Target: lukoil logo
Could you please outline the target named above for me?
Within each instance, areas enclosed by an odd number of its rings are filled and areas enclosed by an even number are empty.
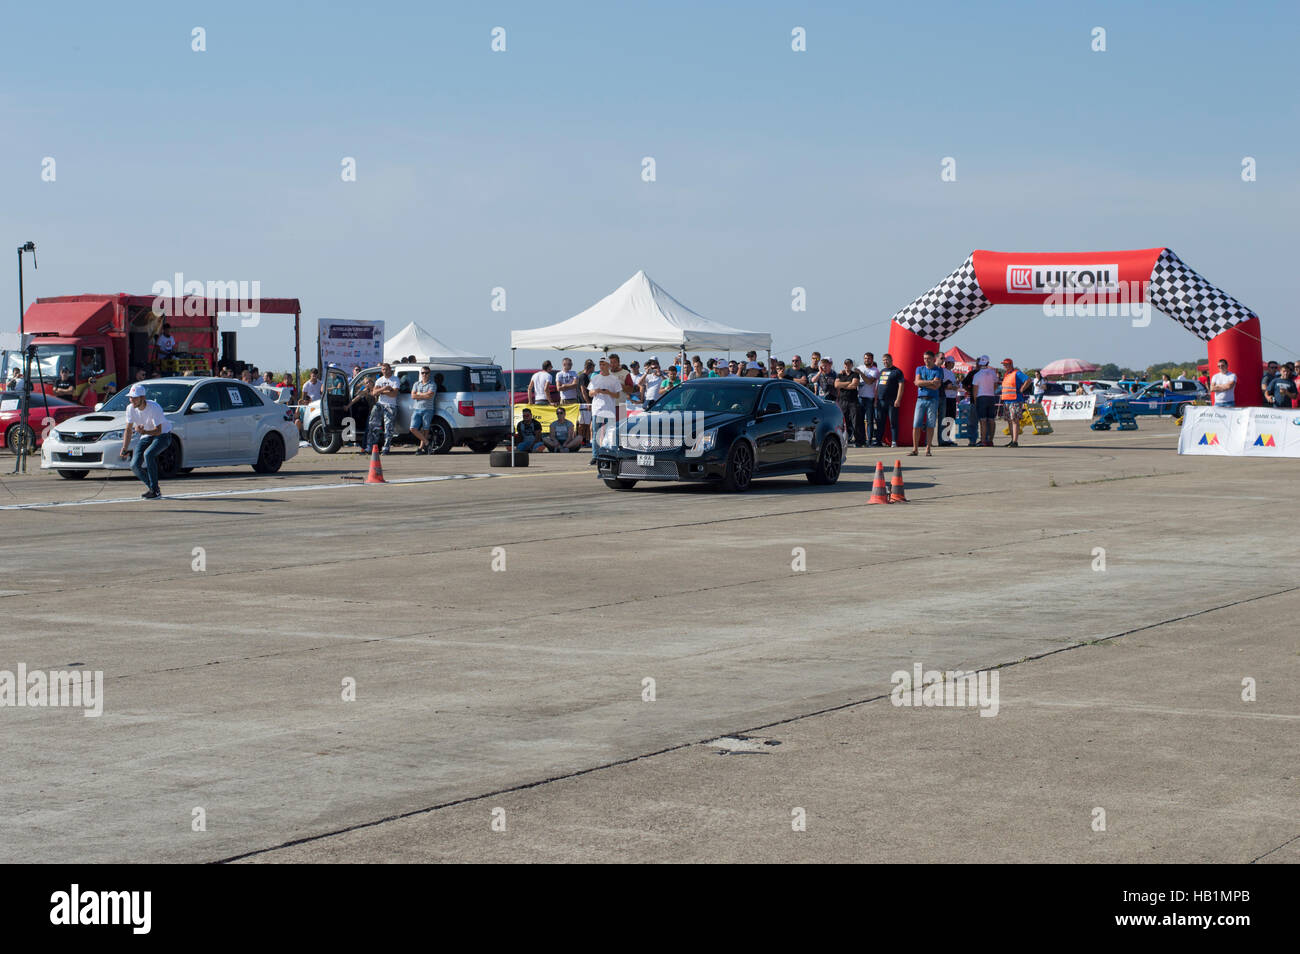
[[[1080,291],[1117,290],[1120,281],[1118,263],[1068,265],[1064,264],[1028,265],[1008,265],[1006,272],[1006,287],[1008,292],[1023,294],[1048,294],[1058,291]]]

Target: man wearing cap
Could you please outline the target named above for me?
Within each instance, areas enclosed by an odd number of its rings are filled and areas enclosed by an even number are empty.
[[[437,386],[431,378],[431,369],[425,366],[420,369],[418,380],[411,385],[411,415],[409,427],[410,433],[418,439],[419,445],[416,450],[415,454],[429,454],[430,435],[435,409]]]
[[[980,355],[975,366],[964,381],[971,403],[972,422],[970,431],[973,445],[991,447],[996,414],[997,398],[996,393],[997,375],[989,365],[990,359],[988,355]]]
[[[943,439],[942,430],[947,420],[951,419],[956,422],[958,388],[956,374],[954,369],[955,359],[950,356],[945,356],[942,361],[943,386],[941,394],[941,408],[938,415],[940,431],[938,443],[941,446],[957,446],[957,442]]]
[[[881,447],[886,426],[888,426],[893,447],[902,447],[899,438],[899,408],[903,399],[905,380],[902,371],[893,364],[892,356],[886,352],[881,359],[881,366],[877,382],[877,390],[875,406],[875,425],[873,446]]]
[[[1013,360],[1006,357],[1002,363],[1003,368],[1000,394],[1003,405],[1006,409],[1011,439],[1006,447],[1019,447],[1018,440],[1020,433],[1020,419],[1024,402],[1028,396],[1028,390],[1032,385],[1032,381],[1027,374],[1015,368]]]
[[[129,406],[126,413],[126,423],[120,455],[121,459],[132,458],[131,468],[136,477],[145,483],[147,490],[142,496],[147,499],[158,499],[161,495],[158,480],[157,458],[172,442],[172,426],[159,404],[147,398],[145,387],[142,383],[134,383],[128,392]],[[137,432],[141,435],[132,456],[130,446],[132,435]]]

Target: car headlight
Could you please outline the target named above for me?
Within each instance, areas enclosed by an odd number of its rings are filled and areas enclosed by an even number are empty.
[[[124,437],[125,429],[122,429],[108,432],[102,433],[100,439],[105,441],[120,440]]]
[[[692,448],[693,453],[698,454],[706,453],[714,448],[717,442],[718,428],[713,428],[706,431],[695,443]]]

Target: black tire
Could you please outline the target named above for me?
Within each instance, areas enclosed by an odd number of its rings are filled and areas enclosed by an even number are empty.
[[[826,486],[835,484],[840,476],[842,464],[841,459],[841,451],[838,439],[832,436],[827,436],[823,441],[815,469],[807,474],[808,480],[814,484]]]
[[[489,466],[496,468],[508,468],[512,466],[511,459],[511,451],[507,450],[492,451],[489,460]],[[529,467],[529,453],[516,450],[514,454],[515,459],[513,467]]]
[[[448,454],[454,445],[453,429],[442,419],[435,416],[429,430],[429,454]]]
[[[265,435],[260,448],[257,462],[252,465],[255,472],[262,474],[269,474],[277,472],[285,460],[285,450],[283,438],[279,433],[272,432]]]
[[[1176,420],[1183,418],[1188,407],[1188,404],[1182,404],[1177,406],[1173,415]]]
[[[61,469],[57,471],[60,477],[69,480],[78,480],[83,479],[88,476],[89,470],[73,470]]]
[[[193,472],[195,468],[191,467],[183,467],[177,469],[176,474],[179,476],[186,476]]]
[[[746,492],[752,484],[754,469],[754,454],[749,444],[743,440],[737,440],[733,445],[728,456],[725,473],[721,483],[722,488],[728,492]]]
[[[466,441],[466,446],[474,453],[482,454],[491,453],[497,446],[499,442],[497,439],[484,439],[480,440],[470,440]]]
[[[338,431],[328,431],[322,421],[317,420],[311,427],[308,439],[311,446],[317,453],[326,454],[336,453],[341,449],[343,442],[342,433]]]
[[[178,441],[174,438],[168,446],[158,457],[157,462],[159,480],[174,478],[179,470],[182,459],[182,450]]]
[[[24,439],[24,435],[29,435],[29,446],[35,446],[34,433],[30,427],[22,424],[15,424],[6,431],[5,438],[5,443],[8,450],[14,453],[18,452],[20,442]]]
[[[636,486],[637,481],[631,479],[609,478],[604,480],[607,487],[616,490],[631,490]]]

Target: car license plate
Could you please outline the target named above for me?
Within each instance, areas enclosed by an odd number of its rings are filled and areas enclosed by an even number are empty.
[[[504,420],[504,411],[489,409],[487,412],[487,420]]]
[[[647,454],[637,454],[637,465],[643,467],[653,467],[655,464],[655,456]]]
[[[67,450],[68,456],[77,457],[83,456],[84,448],[81,446],[68,446]]]

